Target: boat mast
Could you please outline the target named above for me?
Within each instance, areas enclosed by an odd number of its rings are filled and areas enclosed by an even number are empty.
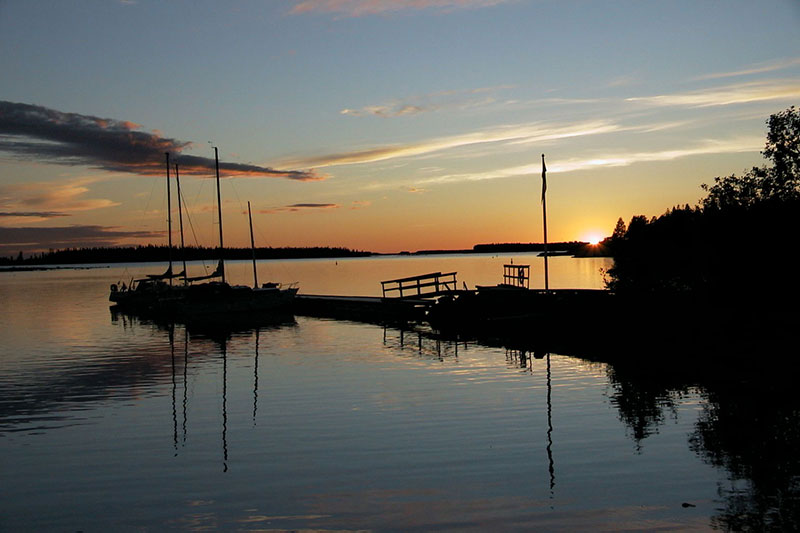
[[[258,284],[256,262],[256,255],[254,243],[253,230],[251,211],[250,201],[248,201],[248,214],[250,230],[250,235],[252,255],[253,268],[254,284],[254,288],[258,288]]]
[[[183,277],[184,285],[188,285],[186,262],[186,257],[184,239],[184,234],[182,218],[181,195],[181,190],[179,178],[179,167],[177,163],[175,165],[175,171],[177,187],[177,199],[178,203],[180,236],[183,267]]]
[[[170,287],[172,284],[172,233],[171,210],[171,204],[170,185],[169,181],[170,173],[169,152],[165,152],[166,162],[166,185],[167,191],[168,213],[168,254],[169,267],[168,269],[169,281]]]
[[[220,184],[219,171],[218,149],[215,145],[214,149],[215,153],[216,185],[217,193],[219,229],[219,245],[220,259],[219,261],[221,278],[223,283],[225,283],[224,260],[223,230],[222,219]]]

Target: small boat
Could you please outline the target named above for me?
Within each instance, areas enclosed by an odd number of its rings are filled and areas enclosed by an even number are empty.
[[[185,266],[183,272],[177,275],[171,275],[171,261],[167,274],[160,276],[153,276],[133,281],[130,287],[112,287],[110,299],[123,310],[131,310],[139,313],[181,320],[212,319],[235,319],[236,314],[249,313],[282,313],[291,312],[294,298],[299,289],[294,286],[284,287],[280,284],[269,282],[258,286],[251,218],[250,225],[251,247],[253,251],[254,286],[231,285],[225,281],[224,249],[221,210],[218,151],[215,146],[216,187],[219,223],[219,240],[220,260],[213,274],[197,277],[187,277]],[[183,276],[183,285],[172,285],[163,280]]]

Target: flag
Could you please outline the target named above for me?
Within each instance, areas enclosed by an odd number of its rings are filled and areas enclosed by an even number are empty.
[[[542,195],[541,200],[543,204],[545,201],[545,195],[547,187],[546,178],[546,173],[545,156],[546,155],[542,154]]]

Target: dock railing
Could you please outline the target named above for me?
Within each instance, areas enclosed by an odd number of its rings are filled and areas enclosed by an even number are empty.
[[[421,297],[432,297],[447,294],[457,289],[456,272],[444,273],[436,272],[412,277],[381,281],[383,298],[392,297],[404,298]],[[399,292],[397,296],[392,295],[395,292]]]
[[[529,288],[530,280],[530,265],[523,265],[505,264],[504,269],[503,284],[523,288]]]

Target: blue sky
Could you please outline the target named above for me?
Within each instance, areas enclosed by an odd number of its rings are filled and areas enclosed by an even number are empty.
[[[760,164],[768,116],[800,102],[800,1],[750,1],[344,0],[208,2],[88,1],[80,2],[0,1],[0,97],[7,111],[53,123],[66,114],[99,127],[77,149],[81,157],[70,157],[71,139],[46,137],[43,122],[28,129],[0,125],[0,247],[2,251],[82,245],[164,241],[165,205],[157,171],[124,162],[88,143],[113,134],[117,151],[127,131],[141,133],[154,155],[165,146],[186,163],[185,199],[196,228],[196,242],[213,245],[212,190],[200,163],[213,157],[212,144],[220,147],[221,160],[234,165],[224,171],[225,223],[231,244],[246,245],[244,207],[251,200],[264,246],[329,245],[383,251],[470,247],[479,242],[541,241],[540,185],[541,153],[547,154],[550,240],[572,240],[610,233],[618,217],[659,214],[673,205],[698,202],[701,183]],[[200,165],[192,172],[189,155]]]

